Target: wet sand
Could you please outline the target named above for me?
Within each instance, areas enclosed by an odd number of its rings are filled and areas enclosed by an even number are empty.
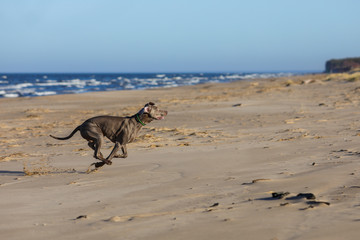
[[[334,75],[313,75],[194,86],[136,91],[103,92],[30,98],[0,99],[0,212],[0,233],[4,239],[147,239],[314,239],[358,239],[360,216],[360,121],[360,81],[354,76],[338,74]],[[86,174],[87,167],[94,162],[93,153],[79,133],[66,142],[50,138],[49,134],[65,136],[86,119],[98,115],[114,115],[123,116],[135,114],[149,100],[170,112],[165,120],[153,122],[143,128],[136,142],[128,145],[128,159],[114,159],[112,166],[106,166],[94,173]],[[109,154],[114,144],[107,141],[103,149],[104,156]]]

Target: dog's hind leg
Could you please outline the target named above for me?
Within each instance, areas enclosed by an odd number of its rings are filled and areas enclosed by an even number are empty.
[[[96,150],[96,146],[94,145],[96,145],[94,140],[89,140],[88,145],[89,147],[95,151]],[[100,156],[103,158],[103,156],[101,152],[99,151]],[[94,156],[96,159],[95,155],[94,153]]]
[[[89,140],[88,144],[90,148],[92,148],[94,151],[94,158],[101,160],[101,162],[96,162],[91,164],[88,168],[87,173],[91,173],[96,171],[100,168],[104,166],[106,164],[108,164],[111,165],[111,161],[110,160],[110,164],[108,160],[104,159],[102,154],[100,151],[100,150],[102,143],[102,138],[99,138],[99,140],[95,139],[93,140]],[[91,170],[92,166],[95,166],[95,168]]]
[[[105,159],[100,151],[101,147],[103,143],[102,130],[93,123],[84,123],[80,133],[81,133],[82,137],[88,141],[88,146],[94,150],[94,158],[98,159],[104,162],[109,165],[111,164],[111,161],[109,161]]]
[[[94,144],[95,145],[95,149],[94,156],[95,158],[100,160],[104,162],[108,165],[110,165],[113,163],[109,160],[104,158],[101,152],[100,151],[101,147],[103,143],[103,139],[100,137],[98,138],[97,138]]]

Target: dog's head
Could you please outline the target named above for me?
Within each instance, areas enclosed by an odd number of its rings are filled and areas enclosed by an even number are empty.
[[[165,110],[160,110],[156,105],[155,107],[155,103],[151,102],[150,102],[146,104],[145,104],[144,108],[140,111],[142,114],[146,114],[152,119],[156,120],[160,120],[164,119],[168,112]]]

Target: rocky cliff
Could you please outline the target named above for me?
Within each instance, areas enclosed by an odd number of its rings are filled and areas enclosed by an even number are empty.
[[[356,58],[352,58],[338,59],[333,59],[326,62],[325,71],[327,73],[338,73],[351,71],[357,68],[360,68],[360,57]]]

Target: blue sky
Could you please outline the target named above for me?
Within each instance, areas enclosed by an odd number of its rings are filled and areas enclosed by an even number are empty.
[[[66,0],[0,0],[0,72],[208,72],[295,71],[323,71],[326,59],[339,58],[360,56],[360,0],[246,0]]]

